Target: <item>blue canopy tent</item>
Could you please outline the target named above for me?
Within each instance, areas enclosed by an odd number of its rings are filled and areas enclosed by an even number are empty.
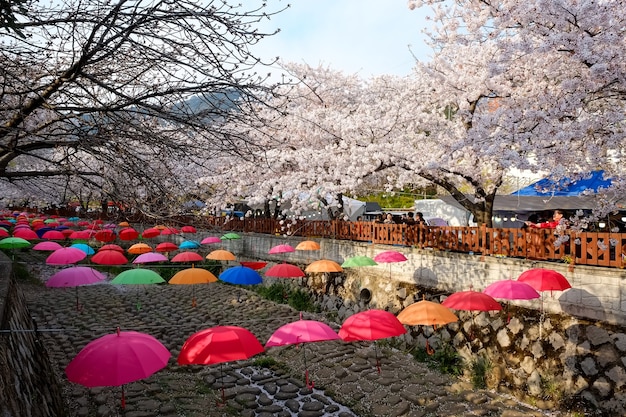
[[[578,179],[572,179],[566,178],[556,181],[546,178],[542,179],[519,190],[512,193],[511,195],[520,196],[561,196],[565,197],[572,196],[580,196],[585,191],[597,193],[600,188],[605,188],[610,187],[612,183],[610,178],[605,180],[604,175],[604,171],[594,171],[588,176]]]

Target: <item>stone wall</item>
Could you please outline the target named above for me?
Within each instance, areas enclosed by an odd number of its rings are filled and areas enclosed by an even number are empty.
[[[29,313],[23,296],[17,287],[10,259],[0,252],[0,415],[7,417],[55,417],[67,415],[59,383],[51,367],[48,355],[38,337],[38,333]]]
[[[395,340],[407,349],[431,347],[441,349],[444,344],[452,344],[468,365],[482,357],[491,365],[487,383],[492,388],[524,397],[529,402],[548,409],[559,403],[579,401],[597,408],[608,415],[626,415],[626,334],[624,330],[626,304],[622,299],[625,275],[623,270],[575,266],[555,263],[537,263],[521,259],[483,257],[453,253],[374,245],[350,244],[340,241],[321,241],[321,251],[311,252],[298,251],[274,256],[266,254],[271,247],[281,243],[297,245],[298,241],[279,237],[247,237],[241,241],[231,244],[231,250],[251,259],[263,259],[275,262],[288,261],[304,267],[315,259],[331,259],[341,263],[349,257],[362,254],[372,257],[385,250],[398,250],[409,259],[402,263],[347,269],[343,273],[317,274],[291,283],[307,288],[315,297],[318,304],[340,323],[352,314],[372,308],[385,309],[395,314],[418,300],[442,301],[450,293],[472,289],[480,291],[493,282],[504,279],[515,279],[525,270],[536,267],[555,269],[567,276],[573,288],[563,292],[547,293],[537,300],[509,302],[503,311],[486,313],[456,311],[461,321],[435,329],[431,326],[412,326],[406,335]]]

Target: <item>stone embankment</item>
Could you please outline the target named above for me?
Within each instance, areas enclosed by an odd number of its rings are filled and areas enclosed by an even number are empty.
[[[410,356],[383,343],[362,342],[348,343],[338,341],[269,348],[262,354],[248,360],[209,366],[179,366],[176,360],[184,341],[196,331],[219,325],[235,325],[250,329],[263,344],[277,328],[299,318],[299,313],[287,306],[274,304],[247,290],[220,283],[199,286],[170,285],[121,287],[105,284],[67,289],[48,289],[39,285],[21,284],[27,303],[59,379],[72,417],[124,415],[128,417],[219,416],[296,416],[303,417],[326,416],[504,416],[565,416],[569,414],[555,410],[542,410],[508,396],[485,390],[473,390],[470,384],[441,374]],[[121,413],[121,389],[117,387],[88,388],[68,382],[63,369],[89,341],[114,331],[118,326],[122,329],[149,333],[161,341],[172,354],[168,366],[150,377],[124,386],[126,407]],[[308,388],[304,382],[307,369],[315,388]],[[324,320],[323,316],[305,314],[304,318]],[[197,299],[197,306],[192,306],[192,296]],[[81,309],[75,308],[77,296]],[[339,323],[330,323],[337,331]],[[380,358],[380,372],[376,366]]]

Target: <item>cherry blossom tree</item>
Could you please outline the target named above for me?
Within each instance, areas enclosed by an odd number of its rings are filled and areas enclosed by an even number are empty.
[[[0,179],[11,183],[13,189],[23,183],[28,190],[35,181],[42,188],[55,188],[62,184],[77,184],[97,190],[112,200],[157,197],[172,202],[172,193],[183,192],[194,184],[186,175],[197,175],[216,153],[239,154],[243,148],[233,146],[234,141],[254,146],[246,137],[235,137],[236,132],[223,127],[229,121],[252,130],[263,124],[254,111],[261,108],[274,89],[261,71],[265,62],[252,54],[248,48],[270,35],[255,29],[256,23],[279,12],[262,2],[249,2],[232,6],[222,1],[197,2],[185,0],[173,2],[155,0],[67,1],[47,3],[22,3],[28,8],[20,21],[21,35],[13,32],[5,33],[0,49]],[[60,195],[69,187],[62,187],[49,194]]]

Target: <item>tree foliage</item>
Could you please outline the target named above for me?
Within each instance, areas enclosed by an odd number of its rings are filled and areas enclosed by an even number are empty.
[[[11,32],[5,35],[0,50],[0,177],[14,193],[44,193],[59,198],[91,190],[102,197],[133,202],[145,207],[167,204],[181,194],[197,192],[193,181],[199,174],[210,171],[210,160],[216,153],[241,154],[254,145],[244,134],[246,129],[256,129],[264,123],[254,113],[273,93],[273,88],[260,71],[264,62],[250,52],[250,47],[271,34],[258,31],[254,25],[281,10],[269,10],[264,2],[249,2],[234,6],[222,1],[103,0],[69,1],[29,4],[28,19],[21,24],[23,37]],[[235,123],[240,127],[237,131],[230,130],[228,123]]]

